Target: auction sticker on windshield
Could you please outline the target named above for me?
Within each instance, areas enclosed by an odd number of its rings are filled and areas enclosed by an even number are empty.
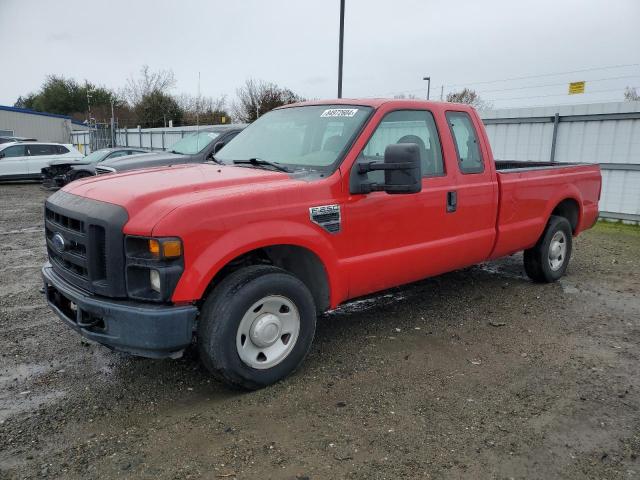
[[[346,109],[339,108],[335,109],[328,109],[323,111],[320,117],[352,117],[356,115],[358,109]]]

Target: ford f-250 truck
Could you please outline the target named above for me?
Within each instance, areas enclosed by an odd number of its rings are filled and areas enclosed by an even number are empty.
[[[397,100],[334,100],[290,105],[264,115],[238,135],[208,163],[145,170],[88,179],[72,183],[50,197],[45,204],[46,239],[49,261],[43,269],[46,297],[52,309],[71,327],[90,339],[120,351],[148,357],[177,357],[195,339],[203,363],[214,375],[232,385],[250,389],[263,387],[287,376],[302,362],[313,340],[317,314],[336,307],[346,300],[524,250],[524,268],[535,282],[552,282],[564,274],[571,254],[573,237],[596,223],[601,184],[598,165],[502,162],[494,161],[483,124],[473,108],[459,104]]]

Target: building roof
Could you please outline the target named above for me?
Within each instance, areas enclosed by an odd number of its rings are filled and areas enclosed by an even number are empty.
[[[75,124],[84,125],[82,122],[76,120],[69,116],[57,114],[42,112],[16,107],[0,105],[0,111],[9,111],[26,114],[43,116],[68,120]]]

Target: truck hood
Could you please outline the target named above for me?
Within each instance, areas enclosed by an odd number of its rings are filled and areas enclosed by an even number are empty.
[[[246,194],[257,189],[273,188],[278,184],[289,184],[296,181],[286,173],[246,167],[224,166],[213,164],[190,164],[176,166],[138,170],[117,174],[108,174],[72,182],[62,189],[68,193],[121,206],[127,210],[129,217],[126,232],[143,235],[150,234],[154,226],[168,213],[180,206],[206,196],[214,196],[227,197]]]

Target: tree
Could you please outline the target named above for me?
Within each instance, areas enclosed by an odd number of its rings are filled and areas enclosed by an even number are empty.
[[[624,100],[627,101],[640,101],[640,95],[637,90],[636,87],[629,87],[628,85],[625,89],[624,94]]]
[[[252,122],[260,116],[277,107],[288,104],[305,100],[290,89],[279,87],[274,83],[251,79],[247,79],[244,86],[236,89],[237,99],[232,106],[232,112],[235,118],[240,121],[246,123]]]
[[[103,87],[99,87],[87,81],[83,84],[79,84],[76,80],[54,75],[48,75],[37,93],[30,93],[24,97],[20,96],[15,104],[16,107],[32,109],[38,111],[72,116],[84,119],[88,110],[87,92],[89,91],[91,107],[104,106],[110,106],[112,99],[117,104],[118,100],[114,92]]]
[[[447,102],[468,104],[478,109],[483,109],[491,107],[487,102],[483,101],[477,93],[471,89],[465,88],[461,91],[457,92],[451,92],[447,94],[446,99]]]
[[[231,117],[226,108],[226,96],[221,96],[217,98],[209,97],[199,97],[187,94],[182,94],[175,98],[184,113],[183,120],[184,124],[193,125],[197,123],[207,125],[230,123]]]
[[[122,91],[122,97],[132,106],[136,106],[146,96],[156,93],[168,94],[175,86],[176,82],[174,74],[172,70],[159,70],[156,72],[151,71],[148,65],[144,65],[140,71],[140,75],[138,78],[130,77],[127,81],[125,86]]]
[[[157,127],[168,126],[170,119],[175,124],[181,124],[183,116],[183,111],[180,107],[175,99],[169,95],[160,91],[154,91],[145,94],[135,106],[134,110],[138,124],[143,127]]]

